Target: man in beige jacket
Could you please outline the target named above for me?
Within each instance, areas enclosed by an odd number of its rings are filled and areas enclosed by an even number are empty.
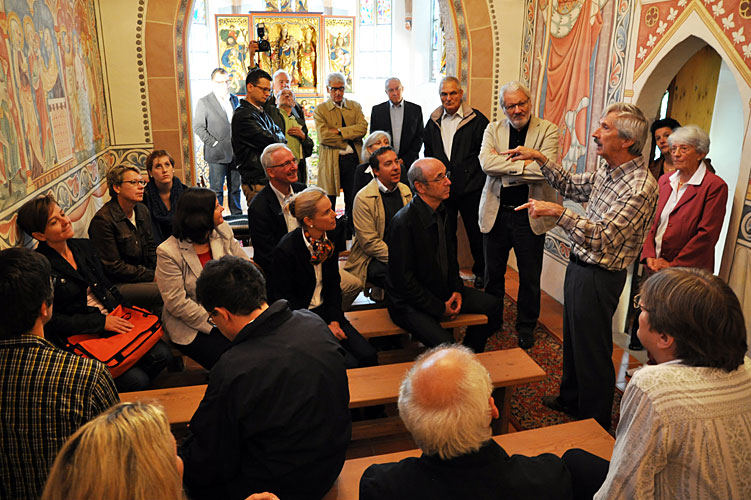
[[[369,162],[375,178],[357,193],[354,203],[353,218],[355,233],[350,255],[344,269],[361,280],[362,286],[367,282],[381,289],[385,288],[385,281],[388,274],[388,247],[383,239],[385,231],[391,219],[400,209],[411,201],[412,194],[408,186],[399,181],[402,168],[401,162],[393,148],[386,146],[378,149],[371,156]],[[373,290],[373,298],[377,300],[382,297],[382,291]]]
[[[354,174],[359,161],[362,145],[362,138],[367,132],[368,125],[359,103],[343,97],[346,85],[344,74],[334,72],[327,75],[327,88],[330,98],[325,102],[317,106],[314,112],[314,116],[319,142],[318,185],[326,191],[334,205],[340,189],[344,190],[345,210],[351,221],[352,208],[354,197]]]
[[[510,250],[514,248],[519,272],[519,285],[516,326],[519,346],[526,349],[534,345],[533,333],[540,312],[540,276],[542,268],[545,233],[557,224],[554,217],[531,218],[526,210],[514,211],[516,207],[525,203],[530,198],[549,201],[556,201],[556,193],[543,176],[536,161],[518,162],[498,153],[522,145],[543,151],[548,158],[557,157],[558,141],[558,129],[552,122],[531,116],[532,103],[529,90],[520,82],[510,82],[502,87],[499,94],[500,104],[507,118],[489,124],[485,130],[479,159],[482,169],[487,176],[480,201],[479,218],[486,259],[486,291],[502,299],[505,293],[504,277]]]

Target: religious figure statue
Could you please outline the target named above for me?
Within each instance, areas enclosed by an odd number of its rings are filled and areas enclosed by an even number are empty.
[[[317,83],[316,74],[316,55],[315,30],[311,27],[303,30],[304,35],[304,39],[301,43],[298,52],[300,81],[299,86],[302,87],[315,88]]]

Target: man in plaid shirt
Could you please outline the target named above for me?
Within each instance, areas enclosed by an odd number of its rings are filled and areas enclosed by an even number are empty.
[[[655,211],[657,196],[657,183],[650,174],[641,155],[647,136],[648,122],[639,108],[632,104],[616,103],[606,109],[593,136],[598,155],[606,161],[594,171],[574,175],[552,162],[540,152],[521,146],[504,152],[513,160],[533,159],[541,165],[541,171],[551,185],[565,197],[578,202],[587,202],[584,217],[556,203],[531,199],[516,210],[528,209],[532,217],[555,216],[560,227],[568,233],[572,243],[572,250],[564,284],[564,343],[563,372],[559,396],[543,396],[543,403],[551,409],[568,413],[578,418],[595,418],[607,431],[610,427],[615,378],[612,360],[612,319],[626,279],[627,268],[638,256]]]
[[[37,499],[41,496],[48,472],[60,448],[68,437],[89,420],[119,401],[113,380],[105,366],[98,361],[87,359],[62,351],[44,339],[43,325],[51,318],[53,290],[50,264],[43,255],[25,248],[11,248],[0,252],[0,363],[0,499]]]

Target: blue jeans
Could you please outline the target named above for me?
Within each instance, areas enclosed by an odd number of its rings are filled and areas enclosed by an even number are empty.
[[[216,193],[220,205],[223,205],[223,187],[226,177],[229,197],[229,207],[231,215],[238,215],[242,213],[240,194],[241,176],[239,171],[231,168],[231,164],[217,163],[209,163],[209,179],[210,189]]]
[[[149,389],[152,382],[167,365],[172,358],[172,353],[169,347],[163,342],[159,341],[133,366],[114,380],[117,388],[118,392],[129,392]]]

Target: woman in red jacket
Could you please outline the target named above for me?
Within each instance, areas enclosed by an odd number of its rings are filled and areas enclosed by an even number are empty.
[[[659,196],[655,219],[645,241],[641,259],[650,273],[669,267],[695,267],[714,272],[714,251],[723,223],[729,189],[723,180],[708,169],[704,160],[709,150],[709,136],[695,124],[675,129],[668,139],[671,155],[677,172],[659,178]]]

